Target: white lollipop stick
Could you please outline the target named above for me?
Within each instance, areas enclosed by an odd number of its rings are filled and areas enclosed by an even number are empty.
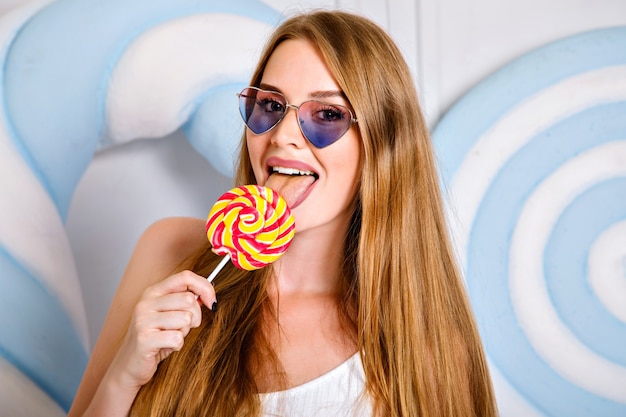
[[[229,253],[227,255],[223,257],[219,264],[217,265],[213,271],[207,278],[208,281],[211,282],[231,258]]]

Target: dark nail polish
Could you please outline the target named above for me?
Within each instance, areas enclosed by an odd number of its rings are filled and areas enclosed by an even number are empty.
[[[217,303],[216,301],[214,302],[213,303],[211,307],[211,310],[214,314],[217,310]]]

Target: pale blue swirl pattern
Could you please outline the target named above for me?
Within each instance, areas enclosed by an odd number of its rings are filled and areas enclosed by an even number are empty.
[[[255,57],[267,30],[283,18],[277,11],[256,0],[221,1],[173,0],[59,0],[28,2],[0,17],[0,156],[0,329],[0,402],[3,412],[15,416],[50,415],[62,415],[69,408],[86,363],[89,349],[84,308],[77,274],[64,226],[65,219],[75,188],[97,149],[139,138],[161,137],[182,128],[193,146],[223,174],[232,176],[233,154],[240,137],[241,123],[236,112],[235,93],[246,83]],[[162,43],[163,38],[173,40],[169,45]]]
[[[458,252],[466,275],[467,285],[496,381],[499,402],[503,416],[626,416],[626,28],[618,27],[576,35],[538,49],[518,59],[485,80],[453,106],[433,132],[450,201],[450,216]]]

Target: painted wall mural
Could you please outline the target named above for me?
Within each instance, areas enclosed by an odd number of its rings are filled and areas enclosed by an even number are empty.
[[[469,292],[497,381],[503,415],[534,416],[625,416],[626,408],[626,27],[588,32],[550,44],[525,55],[483,81],[457,103],[441,121],[433,132],[451,202],[450,216],[460,258],[464,266]]]
[[[467,272],[467,283],[494,374],[503,416],[626,416],[626,226],[626,27],[578,35],[533,51],[485,80],[456,104],[433,131],[451,204],[450,214],[460,257]],[[232,176],[232,164],[241,126],[232,98],[245,84],[263,38],[281,19],[281,13],[259,0],[228,2],[188,0],[32,0],[0,16],[0,297],[0,414],[15,416],[64,416],[69,407],[88,357],[87,323],[78,274],[64,225],[75,188],[97,151],[139,139],[161,138],[181,129],[194,149],[225,176]]]

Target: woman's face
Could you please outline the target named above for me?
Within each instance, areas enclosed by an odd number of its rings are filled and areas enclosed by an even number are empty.
[[[268,132],[258,135],[247,129],[247,145],[257,183],[274,189],[286,199],[296,219],[296,229],[298,233],[317,227],[347,224],[358,185],[361,156],[361,143],[356,127],[352,125],[344,135],[335,142],[321,149],[314,146],[304,137],[299,127],[295,108],[289,108],[282,121]],[[260,88],[280,92],[290,104],[298,106],[305,101],[314,99],[333,105],[350,106],[313,44],[304,40],[289,40],[280,44],[271,55],[262,77]]]

